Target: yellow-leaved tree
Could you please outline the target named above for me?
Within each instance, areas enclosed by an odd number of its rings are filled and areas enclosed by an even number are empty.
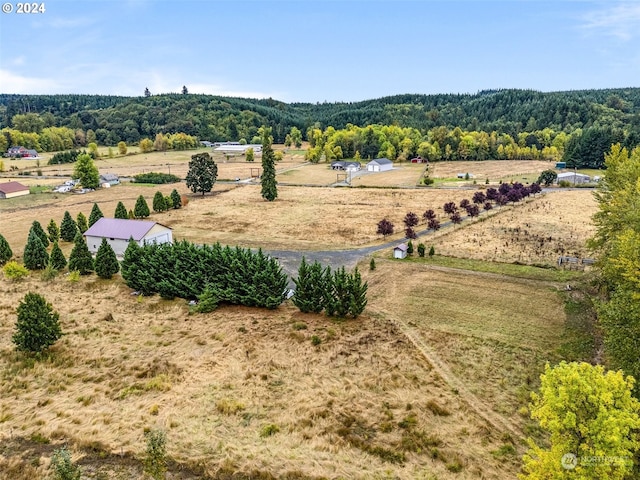
[[[624,376],[623,371],[605,371],[604,367],[575,362],[571,363],[562,362],[553,368],[547,365],[541,379],[540,392],[532,394],[531,415],[549,435],[549,447],[541,447],[529,438],[530,449],[524,456],[523,474],[518,477],[524,480],[573,479],[578,480],[621,480],[634,477],[634,455],[640,447],[638,435],[640,431],[640,404],[631,394],[634,382],[633,376]]]

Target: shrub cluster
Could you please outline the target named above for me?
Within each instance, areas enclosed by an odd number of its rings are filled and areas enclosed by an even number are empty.
[[[328,316],[345,317],[349,315],[355,318],[363,312],[367,302],[366,296],[368,284],[362,281],[361,276],[357,269],[352,273],[348,273],[343,266],[333,273],[329,266],[323,268],[317,261],[310,265],[303,256],[298,272],[298,277],[293,280],[296,288],[292,301],[303,313],[319,313],[324,310]]]
[[[125,253],[121,267],[122,276],[129,287],[145,295],[159,294],[164,298],[200,299],[201,304],[209,305],[209,311],[220,303],[226,303],[262,307],[273,309],[280,305],[285,299],[287,283],[287,277],[276,260],[268,257],[260,250],[256,252],[238,247],[232,248],[218,244],[200,246],[186,241],[140,246],[134,241],[130,241]]]
[[[134,178],[133,183],[163,184],[175,183],[180,182],[180,178],[176,175],[163,173],[152,172],[135,175]]]
[[[85,154],[89,154],[94,160],[96,155],[92,152],[87,153],[85,150],[79,151],[81,150],[72,150],[59,152],[52,156],[48,161],[48,165],[53,165],[71,163],[75,163],[79,155]]]

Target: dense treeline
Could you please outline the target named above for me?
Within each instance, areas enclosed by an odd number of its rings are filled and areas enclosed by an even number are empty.
[[[514,137],[525,131],[531,132],[548,128],[566,133],[593,127],[608,127],[625,131],[627,135],[632,131],[640,132],[640,88],[628,88],[544,93],[531,90],[504,90],[484,91],[476,94],[400,95],[354,103],[288,104],[271,99],[256,100],[206,95],[178,94],[154,95],[147,97],[121,97],[78,95],[0,95],[0,128],[10,127],[26,132],[38,132],[41,128],[66,127],[75,132],[94,135],[100,144],[115,145],[121,140],[133,145],[146,137],[153,139],[157,133],[181,132],[209,141],[253,139],[262,125],[271,127],[275,143],[282,143],[293,126],[305,133],[309,127],[345,129],[350,124],[362,127],[372,124],[396,125],[426,131],[442,125],[450,129],[458,127],[464,130],[504,133]]]
[[[164,298],[179,298],[195,299],[206,293],[209,302],[224,303],[271,308],[275,308],[283,302],[286,294],[287,278],[277,261],[267,256],[260,251],[254,252],[248,249],[223,247],[219,244],[199,246],[186,241],[140,246],[132,240],[127,247],[121,267],[122,275],[128,286],[145,295],[158,293]]]
[[[622,370],[640,380],[640,361],[638,357],[638,339],[640,339],[640,146],[630,152],[619,145],[614,145],[606,158],[607,170],[595,193],[599,204],[599,210],[594,217],[597,230],[590,246],[598,252],[599,260],[598,264],[607,296],[606,300],[599,305],[598,311],[599,321],[604,333],[605,356],[609,367]],[[640,397],[640,388],[636,382],[635,391],[636,397]]]

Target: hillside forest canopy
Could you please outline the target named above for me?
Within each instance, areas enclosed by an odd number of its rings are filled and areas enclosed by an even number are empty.
[[[251,99],[189,94],[169,94],[132,97],[89,95],[0,95],[0,150],[19,145],[41,151],[57,151],[84,147],[91,144],[115,146],[121,142],[139,146],[144,151],[195,148],[200,140],[252,142],[259,136],[259,127],[271,127],[274,143],[299,144],[295,137],[300,134],[311,145],[306,158],[311,161],[327,161],[343,158],[374,158],[380,155],[399,162],[419,155],[430,160],[536,159],[565,160],[569,167],[598,168],[604,166],[604,154],[614,142],[631,149],[640,143],[640,88],[628,88],[544,93],[531,90],[490,90],[473,94],[401,95],[360,102],[338,103],[285,103],[270,99]]]

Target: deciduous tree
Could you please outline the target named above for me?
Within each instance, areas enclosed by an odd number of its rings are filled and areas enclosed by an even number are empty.
[[[639,447],[637,433],[640,428],[640,403],[630,395],[635,381],[632,376],[625,377],[621,371],[605,371],[602,366],[593,366],[587,363],[561,363],[553,368],[547,365],[541,379],[540,392],[532,394],[531,415],[549,435],[549,448],[542,447],[530,440],[530,449],[525,455],[522,479],[572,478],[590,480],[610,479],[617,480],[629,478],[634,467],[633,457]]]
[[[77,158],[73,171],[72,178],[77,179],[84,188],[97,189],[99,186],[99,173],[91,156],[87,154],[80,154]]]
[[[193,193],[201,193],[204,197],[204,194],[210,192],[213,188],[217,177],[218,171],[217,165],[208,153],[204,152],[192,156],[189,165],[189,169],[186,178],[186,185],[190,188]]]
[[[391,235],[394,233],[394,226],[390,221],[385,218],[378,222],[377,227],[377,234],[382,234],[386,239],[386,236]]]
[[[408,212],[405,216],[403,220],[405,227],[410,228],[415,226],[419,224],[419,219],[418,215],[413,212]]]

